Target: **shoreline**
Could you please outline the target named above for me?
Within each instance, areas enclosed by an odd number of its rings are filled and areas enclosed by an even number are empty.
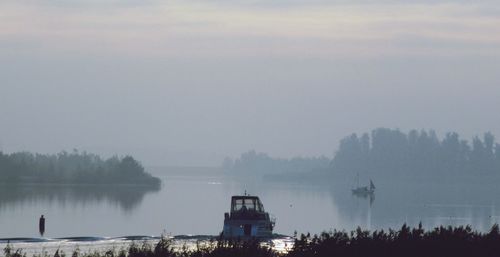
[[[317,235],[303,234],[272,239],[266,241],[252,240],[223,240],[216,236],[169,236],[151,237],[137,236],[126,238],[111,238],[106,240],[90,241],[85,237],[79,237],[67,238],[66,244],[59,242],[25,243],[0,243],[4,248],[4,257],[17,257],[48,256],[61,257],[66,255],[88,257],[112,257],[116,256],[125,257],[147,256],[152,257],[168,256],[199,257],[239,256],[258,257],[281,257],[340,256],[344,257],[379,256],[421,257],[446,256],[478,256],[483,257],[496,256],[500,250],[500,230],[498,224],[493,225],[489,232],[482,233],[472,230],[470,226],[441,226],[428,230],[423,229],[421,224],[417,227],[410,227],[405,224],[398,230],[376,230],[370,231],[359,228],[351,231],[341,231],[335,230]]]

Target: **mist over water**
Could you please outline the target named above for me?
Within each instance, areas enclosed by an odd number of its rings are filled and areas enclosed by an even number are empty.
[[[163,235],[175,238],[176,245],[187,241],[192,247],[197,239],[207,241],[221,234],[226,216],[228,225],[223,236],[233,233],[231,225],[247,235],[270,228],[282,246],[293,241],[294,234],[344,230],[349,233],[359,227],[370,231],[396,229],[421,224],[424,228],[469,226],[475,231],[486,232],[500,221],[500,145],[494,135],[500,136],[500,0],[57,0],[58,1],[0,0],[0,251],[10,240],[28,249],[28,256],[45,247],[57,251],[61,245],[71,251],[78,244],[101,249],[123,246],[134,240],[156,241]],[[247,194],[261,198],[265,213],[241,203],[241,212],[230,213],[231,196]],[[396,245],[407,245],[389,232]],[[238,223],[242,217],[258,224]],[[469,228],[457,228],[459,238]],[[499,240],[498,226],[491,230]],[[357,241],[345,241],[348,249]]]
[[[26,188],[21,187],[9,194],[7,189],[0,195],[0,238],[27,237],[38,238],[38,217],[43,213],[47,220],[45,238],[53,238],[81,236],[106,237],[145,235],[218,235],[222,229],[224,213],[229,211],[231,196],[246,192],[259,196],[266,210],[276,217],[275,234],[293,235],[295,231],[302,233],[319,233],[326,230],[351,230],[357,227],[368,229],[400,228],[403,223],[416,226],[420,221],[427,228],[443,225],[471,225],[474,230],[487,231],[495,223],[500,221],[500,201],[496,196],[500,192],[499,188],[477,184],[465,185],[434,183],[430,181],[424,185],[420,182],[395,184],[373,182],[378,186],[374,196],[360,197],[352,195],[351,189],[356,183],[354,178],[343,181],[334,181],[330,184],[309,185],[302,183],[274,182],[263,179],[238,179],[227,177],[214,168],[154,168],[151,172],[162,179],[163,185],[159,191],[150,191],[135,187],[108,188],[104,190],[94,187],[65,188],[37,186]],[[369,182],[361,179],[361,185]]]

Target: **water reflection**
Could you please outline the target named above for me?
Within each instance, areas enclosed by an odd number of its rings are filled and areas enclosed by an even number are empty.
[[[336,229],[352,230],[359,227],[366,229],[378,229],[399,228],[405,223],[416,227],[420,221],[426,229],[442,225],[469,225],[478,230],[487,232],[495,222],[500,222],[500,197],[500,189],[495,186],[428,183],[398,183],[377,181],[376,194],[361,196],[352,195],[351,182],[340,180],[328,180],[322,185],[307,183],[279,182],[257,179],[232,179],[216,173],[201,173],[194,176],[184,172],[170,173],[158,173],[164,182],[161,189],[137,187],[83,186],[4,186],[0,188],[0,237],[27,236],[38,236],[38,220],[41,214],[45,214],[47,221],[45,236],[49,238],[86,235],[95,236],[158,235],[165,232],[175,235],[189,234],[198,235],[216,235],[222,230],[223,216],[230,206],[231,195],[241,195],[246,191],[250,194],[259,196],[267,211],[275,215],[277,220],[275,233],[293,235],[294,231],[316,233]]]
[[[130,211],[138,206],[147,194],[160,191],[160,187],[132,186],[127,186],[121,185],[117,186],[107,185],[9,185],[0,187],[0,211],[27,203],[43,202],[50,205],[55,202],[64,207],[78,205],[85,205],[89,203],[106,202],[110,204],[118,206],[124,211]]]

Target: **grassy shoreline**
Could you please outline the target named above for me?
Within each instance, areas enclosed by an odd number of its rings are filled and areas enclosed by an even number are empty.
[[[355,257],[370,256],[375,257],[380,256],[389,257],[393,256],[404,257],[441,257],[452,256],[491,257],[500,255],[500,230],[497,224],[493,225],[489,232],[483,233],[472,230],[470,226],[448,227],[441,226],[427,231],[420,226],[411,228],[405,224],[398,230],[380,230],[370,231],[359,228],[350,232],[344,231],[336,231],[324,232],[318,235],[303,234],[296,236],[293,246],[285,252],[276,251],[272,245],[262,243],[256,240],[234,240],[230,241],[217,238],[202,242],[196,242],[194,246],[175,247],[172,239],[163,237],[156,243],[144,242],[132,242],[126,247],[119,249],[113,248],[97,251],[81,252],[77,247],[73,252],[68,253],[58,250],[52,255],[45,253],[29,256],[20,249],[16,249],[9,244],[5,248],[3,252],[6,257],[61,257],[65,256],[78,257],[212,257],[240,256],[245,257],[315,257],[330,256]]]

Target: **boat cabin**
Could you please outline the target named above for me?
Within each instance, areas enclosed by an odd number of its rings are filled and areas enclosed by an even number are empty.
[[[264,212],[264,208],[262,203],[261,202],[258,197],[254,196],[233,196],[231,200],[231,214],[235,213],[248,211],[259,212]]]

